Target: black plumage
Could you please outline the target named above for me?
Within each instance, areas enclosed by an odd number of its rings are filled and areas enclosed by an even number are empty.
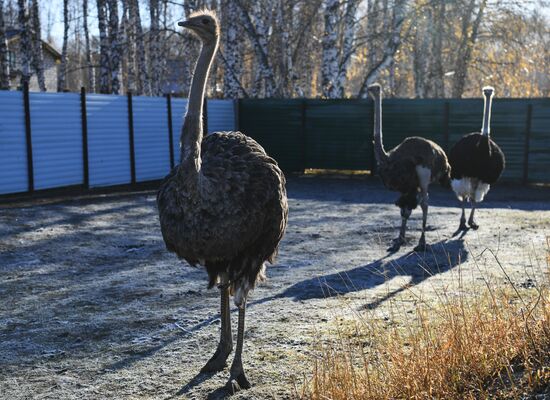
[[[449,154],[449,161],[451,165],[451,179],[461,179],[465,177],[474,178],[488,184],[493,184],[499,179],[505,167],[505,159],[504,154],[498,145],[488,137],[481,134],[477,132],[464,135],[452,148]]]

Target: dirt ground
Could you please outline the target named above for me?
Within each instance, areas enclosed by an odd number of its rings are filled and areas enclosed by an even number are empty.
[[[219,327],[217,290],[206,290],[206,272],[185,265],[164,249],[157,217],[154,192],[134,193],[0,205],[0,399],[221,399],[228,395],[222,388],[228,377],[228,369],[215,375],[197,374],[216,348]],[[400,224],[399,210],[393,205],[396,195],[385,190],[377,179],[291,178],[288,184],[290,211],[289,224],[277,264],[268,268],[268,280],[252,294],[248,306],[244,364],[253,388],[232,397],[236,399],[290,399],[294,390],[310,372],[316,346],[339,318],[368,312],[392,322],[391,306],[403,313],[412,312],[416,301],[436,295],[438,291],[458,292],[459,274],[470,288],[482,283],[482,277],[502,285],[509,283],[489,249],[496,253],[510,280],[520,288],[536,286],[543,272],[550,231],[550,188],[494,187],[478,213],[479,231],[469,231],[462,237],[452,235],[458,225],[460,209],[451,192],[435,187],[431,192],[428,239],[432,246],[425,255],[411,252],[419,237],[421,211],[416,209],[409,224],[409,243],[394,255],[385,251]],[[231,314],[236,332],[236,311]]]

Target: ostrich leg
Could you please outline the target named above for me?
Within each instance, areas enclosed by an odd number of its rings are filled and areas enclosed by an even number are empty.
[[[425,231],[427,222],[428,206],[428,200],[429,196],[426,189],[422,189],[421,194],[421,207],[423,215],[422,218],[422,231],[420,239],[418,245],[413,249],[418,252],[423,252],[427,249],[425,237]]]
[[[472,207],[470,215],[468,222],[469,226],[473,229],[476,230],[480,227],[479,226],[475,221],[474,216],[476,205],[476,201],[474,200],[472,200]]]
[[[411,210],[405,206],[401,208],[401,212],[402,222],[398,238],[394,239],[392,246],[387,250],[391,252],[395,252],[399,250],[401,246],[405,241],[406,225],[409,217],[410,217],[412,210]]]
[[[207,363],[201,370],[201,372],[215,372],[223,370],[226,364],[227,359],[232,350],[232,340],[230,316],[229,297],[229,285],[226,277],[219,285],[221,297],[221,328],[220,341],[216,351],[209,361]]]
[[[244,300],[242,305],[239,307],[238,326],[238,334],[236,352],[230,370],[230,376],[227,387],[233,394],[241,389],[249,389],[251,386],[245,374],[242,363],[242,354],[244,338],[245,316],[246,300]]]
[[[458,227],[458,231],[462,231],[467,229],[466,223],[465,210],[465,201],[466,200],[462,199],[461,202],[462,211],[459,228]]]

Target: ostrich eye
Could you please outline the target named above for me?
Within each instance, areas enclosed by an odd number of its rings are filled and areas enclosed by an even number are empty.
[[[202,23],[206,25],[209,24],[209,19],[205,18],[203,18],[202,21]]]

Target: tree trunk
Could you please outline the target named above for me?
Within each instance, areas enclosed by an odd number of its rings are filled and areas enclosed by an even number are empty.
[[[432,34],[432,52],[433,62],[430,69],[430,78],[432,82],[432,97],[437,98],[444,98],[445,96],[444,78],[443,57],[443,42],[446,12],[445,11],[445,1],[439,1],[434,4],[434,7],[433,13],[435,22],[435,28]]]
[[[150,64],[149,75],[151,78],[150,85],[151,83],[151,95],[156,96],[161,95],[160,80],[161,73],[160,46],[159,39],[160,41],[160,36],[159,27],[160,23],[159,0],[149,0],[150,18],[150,26],[149,49],[149,60]]]
[[[88,25],[88,0],[83,0],[83,24],[85,40],[85,58],[87,69],[87,87],[88,92],[95,93],[95,77],[94,68],[92,63],[90,41]]]
[[[321,78],[322,90],[323,97],[328,98],[334,98],[338,97],[337,79],[338,77],[338,48],[337,44],[338,34],[338,25],[340,4],[339,0],[325,0],[324,11],[324,32],[322,42],[322,46],[323,50],[322,55]]]
[[[100,40],[100,63],[99,86],[99,92],[105,94],[110,93],[110,73],[109,40],[107,34],[106,7],[106,0],[97,0],[98,20],[98,24]]]
[[[18,21],[20,29],[20,38],[19,43],[21,58],[21,87],[23,87],[25,83],[29,84],[30,78],[30,64],[32,57],[31,51],[31,46],[29,34],[28,23],[28,15],[25,8],[25,0],[18,0]]]
[[[222,24],[225,28],[222,33],[224,64],[224,81],[223,90],[225,98],[239,98],[243,93],[241,87],[241,81],[244,43],[242,37],[241,25],[234,22],[239,20],[239,9],[235,0],[223,0],[222,17]]]
[[[10,88],[9,65],[7,45],[7,41],[5,31],[5,26],[4,22],[3,13],[4,7],[3,0],[0,0],[0,90],[9,90]]]
[[[254,11],[254,23],[248,11],[244,6],[242,0],[235,0],[240,10],[241,18],[244,28],[253,44],[257,63],[256,87],[261,83],[264,88],[263,93],[263,97],[272,97],[275,93],[276,86],[274,72],[270,62],[267,43],[268,28],[261,17],[262,4],[253,3]],[[262,96],[258,92],[257,96]]]
[[[338,98],[343,98],[345,95],[345,86],[347,79],[347,72],[353,55],[355,51],[354,47],[356,27],[356,21],[355,17],[359,1],[357,0],[348,0],[344,16],[343,23],[344,24],[343,31],[342,51],[340,58],[338,74],[336,84]]]
[[[109,51],[110,59],[109,61],[111,77],[111,93],[115,94],[119,94],[121,88],[119,75],[120,71],[121,53],[121,47],[119,41],[119,28],[118,7],[117,0],[108,0],[109,20],[109,37],[110,53]]]
[[[144,37],[142,27],[140,14],[138,0],[129,0],[129,22],[134,30],[135,38],[135,58],[136,80],[136,94],[150,94],[150,88],[147,83],[148,82],[147,65],[145,53]]]
[[[465,88],[468,66],[471,61],[473,48],[477,40],[478,32],[481,22],[484,10],[487,4],[487,0],[482,0],[479,7],[475,20],[471,23],[471,18],[474,14],[476,0],[471,0],[463,16],[462,29],[462,37],[456,56],[452,90],[452,97],[457,98],[461,98]]]
[[[393,7],[392,28],[381,59],[369,70],[364,79],[358,94],[360,98],[367,98],[368,94],[367,90],[369,85],[375,82],[381,72],[392,64],[396,53],[401,43],[401,34],[406,12],[407,0],[396,0]]]
[[[65,91],[66,87],[67,69],[67,61],[68,39],[69,28],[68,7],[68,0],[63,0],[63,12],[64,30],[61,61],[58,78],[57,92],[61,92]]]
[[[33,48],[32,63],[33,68],[37,75],[37,79],[40,91],[45,92],[46,88],[44,72],[44,66],[41,35],[41,28],[39,11],[38,0],[32,0],[31,5],[31,13],[32,35]]]

